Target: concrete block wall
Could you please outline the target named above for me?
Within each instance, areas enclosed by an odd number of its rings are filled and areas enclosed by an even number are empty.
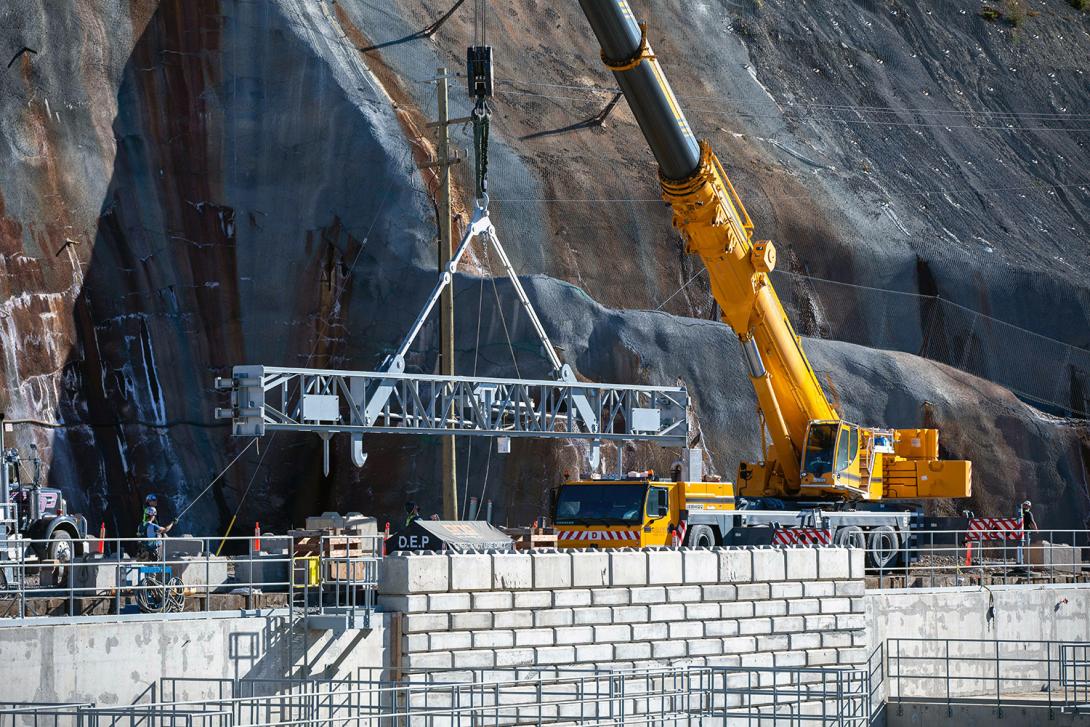
[[[758,547],[748,548],[622,550],[614,551],[549,551],[509,554],[396,554],[385,558],[379,588],[379,607],[400,614],[390,634],[401,642],[392,652],[400,655],[395,670],[485,670],[518,667],[638,667],[669,664],[806,667],[863,664],[867,660],[862,550]]]

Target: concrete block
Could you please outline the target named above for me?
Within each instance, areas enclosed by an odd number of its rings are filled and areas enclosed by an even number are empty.
[[[481,650],[465,650],[453,653],[453,664],[454,668],[476,669],[485,668],[493,668],[495,665],[495,652],[490,649],[483,649]]]
[[[448,555],[450,571],[449,579],[451,591],[481,591],[493,589],[492,570],[492,556],[488,554],[467,553]]]
[[[553,630],[549,628],[540,628],[536,629],[517,629],[514,634],[515,640],[515,645],[521,647],[544,646],[551,646],[555,645],[555,640]]]
[[[727,601],[734,601],[737,597],[737,586],[733,584],[717,584],[701,586],[701,600],[706,601],[714,601],[718,602]]]
[[[211,556],[190,559],[184,556],[171,565],[173,575],[181,579],[185,586],[194,587],[201,593],[225,590],[223,587],[229,579],[227,558]],[[274,569],[269,561],[269,570],[261,575],[284,575],[278,583],[287,584],[287,559],[283,556],[273,556],[279,558],[283,569]],[[117,585],[112,580],[117,568],[107,568],[111,580],[110,587]],[[283,585],[278,588],[265,586],[263,590],[286,590],[287,586]],[[260,583],[276,583],[271,579],[267,581],[256,581]],[[74,572],[81,563],[73,564]],[[110,561],[98,561],[106,564]]]
[[[471,602],[470,593],[446,593],[432,594],[427,597],[427,606],[428,610],[438,612],[469,611],[471,606]]]
[[[572,587],[572,554],[559,552],[549,553],[532,553],[533,567],[533,588],[538,589],[564,589]],[[586,555],[582,553],[578,555]]]
[[[699,620],[704,621],[720,618],[720,604],[716,602],[707,602],[705,603],[694,603],[684,604],[684,610],[685,618],[689,620]]]
[[[513,593],[513,607],[516,609],[529,609],[548,608],[552,606],[553,594],[551,591],[527,591]]]
[[[799,582],[785,581],[787,582],[774,582],[769,584],[770,592],[770,598],[777,599],[788,599],[801,598],[803,595],[803,585]]]
[[[780,548],[764,547],[755,547],[749,551],[752,559],[753,581],[784,581],[786,571],[786,551]]]
[[[836,649],[813,649],[806,652],[807,656],[807,666],[823,666],[836,664],[838,660],[838,654]]]
[[[723,647],[722,652],[725,654],[743,654],[752,652],[755,648],[756,644],[755,638],[751,636],[738,636],[738,637],[723,638]]]
[[[867,663],[869,657],[867,649],[863,648],[837,648],[837,664],[841,666],[853,666]]]
[[[604,643],[596,643],[592,644],[581,644],[575,646],[575,659],[576,663],[581,664],[591,665],[608,663],[614,661],[614,648],[612,644]]]
[[[415,614],[406,614],[401,617],[401,630],[403,634],[437,631],[444,631],[450,628],[450,615],[445,613],[438,614],[426,613],[419,613]]]
[[[408,613],[420,613],[429,611],[428,604],[429,596],[422,594],[417,594],[413,595],[379,595],[377,598],[377,604],[384,610],[393,612]]]
[[[614,653],[615,660],[631,660],[650,659],[652,656],[652,648],[650,643],[644,642],[629,642],[625,643],[618,643],[613,645]]]
[[[525,553],[501,553],[492,555],[492,589],[512,591],[529,589],[533,587],[533,568],[532,555]]]
[[[601,588],[591,589],[591,605],[598,606],[607,606],[628,605],[630,602],[630,590],[622,587],[614,588]]]
[[[819,613],[821,601],[818,599],[795,599],[787,602],[787,611],[789,615],[809,615]]]
[[[477,631],[472,633],[472,647],[475,649],[487,648],[485,649],[508,648],[515,646],[513,630],[488,630],[484,631]]]
[[[851,613],[865,613],[866,607],[865,599],[860,597],[855,597],[851,599]]]
[[[724,547],[717,550],[719,561],[719,581],[726,583],[746,583],[752,581],[753,575],[751,550],[733,547]]]
[[[535,663],[539,665],[556,664],[569,664],[575,662],[575,647],[571,646],[555,646],[551,647],[539,647],[535,648]]]
[[[572,608],[573,620],[572,624],[579,625],[584,625],[607,624],[612,623],[612,617],[613,609],[606,607]]]
[[[647,568],[648,574],[647,585],[677,585],[683,583],[682,562],[682,556],[680,551],[675,549],[647,550]]]
[[[568,626],[573,625],[573,620],[572,609],[563,609],[552,608],[539,610],[534,612],[534,623],[535,627],[549,627]]]
[[[852,647],[864,647],[869,645],[869,638],[866,630],[854,630],[850,632],[852,641]]]
[[[668,637],[668,626],[664,623],[644,623],[632,624],[631,629],[631,641],[653,641],[666,640]]]
[[[614,586],[646,586],[648,582],[648,559],[646,551],[622,549],[609,551],[610,571],[610,584]]]
[[[821,647],[825,648],[844,647],[852,647],[852,632],[848,631],[831,631],[821,633]]]
[[[429,593],[444,592],[449,589],[450,556],[439,554],[398,554],[385,557],[379,569],[379,583],[378,590],[379,594],[400,595],[418,593]]]
[[[625,606],[612,608],[612,623],[646,623],[649,619],[649,606]]]
[[[234,562],[235,581],[244,584],[259,584],[284,583],[289,581],[289,561],[280,555],[260,555],[251,560],[239,559]],[[82,587],[79,571],[74,571],[76,576],[76,585]],[[380,585],[382,578],[382,569],[380,569]],[[268,586],[262,588],[268,590]]]
[[[739,628],[738,621],[734,619],[728,619],[726,620],[718,620],[706,621],[704,625],[705,629],[705,635],[709,637],[726,637],[737,636],[739,633]]]
[[[787,602],[783,600],[768,600],[766,601],[758,601],[754,603],[754,616],[782,616],[787,614]]]
[[[720,616],[725,619],[729,619],[748,618],[754,616],[754,603],[750,601],[740,601],[736,602],[725,602],[720,604]]]
[[[487,629],[492,628],[494,616],[491,612],[485,612],[464,612],[454,613],[450,615],[450,628],[453,630],[470,630]]]
[[[744,636],[746,635],[767,634],[772,632],[772,619],[767,617],[744,619],[739,620],[739,634]]]
[[[559,590],[554,593],[553,605],[556,607],[582,607],[591,605],[591,594],[589,589],[573,589],[571,590]]]
[[[722,655],[722,639],[718,638],[690,639],[687,644],[687,654],[690,657],[705,656],[718,656]]]
[[[649,586],[631,588],[630,595],[631,603],[635,605],[646,604],[660,604],[666,602],[666,591],[665,587],[659,586]]]
[[[837,598],[832,598],[820,599],[821,607],[821,613],[828,613],[832,614],[843,613],[850,613],[851,609],[851,599],[847,598]]]
[[[702,588],[713,587],[709,586],[704,587],[697,585],[681,585],[677,586],[671,586],[666,588],[667,602],[674,603],[681,603],[698,602],[704,600],[704,597]],[[678,555],[680,559],[680,551]]]
[[[453,654],[450,652],[427,652],[418,654],[406,654],[402,656],[402,667],[407,670],[428,669],[448,669],[452,668],[453,662]]]
[[[818,579],[817,562],[817,549],[806,547],[792,547],[784,550],[787,580],[814,580]]]
[[[742,584],[737,586],[737,597],[739,601],[752,601],[765,600],[770,597],[770,587],[768,583],[751,583],[747,584]]]
[[[837,624],[836,617],[831,615],[817,615],[813,616],[803,616],[806,631],[814,631],[829,630],[837,628]]]
[[[429,634],[425,633],[415,633],[402,636],[402,653],[429,651]]]
[[[793,667],[805,667],[806,663],[806,656],[805,652],[799,651],[777,651],[773,653],[773,665],[778,668]]]
[[[688,585],[714,583],[719,582],[719,565],[718,551],[706,548],[683,548],[681,551],[684,583]]]
[[[863,579],[865,576],[865,551],[860,548],[854,548],[849,550],[850,572],[851,579]]]
[[[555,645],[564,645],[585,644],[594,643],[595,639],[594,630],[593,626],[571,626],[569,627],[561,627],[554,629],[554,641]]]
[[[756,638],[756,647],[758,651],[786,651],[789,647],[789,636],[786,634],[770,634],[768,635],[758,635]]]
[[[493,613],[493,626],[498,629],[511,629],[532,628],[533,624],[533,612],[525,610],[509,610]]]
[[[706,657],[706,665],[710,667],[726,667],[728,668],[740,666],[741,660],[739,656],[735,655],[719,655],[721,656]]]
[[[572,553],[572,584],[575,588],[610,586],[610,557],[608,551],[586,551],[584,552]]]
[[[513,593],[506,591],[487,591],[470,593],[471,609],[475,611],[481,610],[486,611],[499,611],[513,609]]]
[[[517,648],[513,649],[501,649],[495,651],[495,666],[498,668],[524,666],[532,666],[534,663],[534,650],[531,648]]]
[[[842,580],[850,577],[850,550],[843,548],[816,548],[818,567],[818,578],[826,580]]]
[[[806,617],[802,616],[785,616],[781,617],[775,617],[772,619],[773,629],[776,633],[790,633],[802,631],[806,629]]]
[[[865,593],[865,586],[863,581],[857,580],[844,580],[834,583],[834,595],[838,597],[862,597]]]
[[[825,598],[834,596],[835,586],[834,582],[822,581],[820,582],[809,582],[803,583],[803,595],[807,598]]]
[[[821,634],[817,632],[801,632],[797,633],[792,633],[788,635],[790,648],[794,650],[805,650],[817,648],[821,647]]]
[[[684,657],[687,653],[687,642],[682,639],[677,641],[657,641],[651,644],[651,649],[652,657],[656,659],[666,659]]]
[[[835,617],[836,628],[844,630],[854,630],[863,629],[867,626],[865,614],[850,613],[852,614],[837,614]]]
[[[429,645],[430,650],[456,651],[472,648],[473,642],[474,632],[466,631],[452,631],[448,632],[435,632],[430,634]]]
[[[592,627],[594,632],[594,640],[598,642],[622,642],[632,640],[634,638],[634,627],[626,624],[614,624],[612,625],[597,625]],[[665,626],[658,624],[652,624],[649,626],[657,626],[661,628],[662,638],[665,638],[666,634]]]
[[[767,668],[773,666],[773,654],[766,652],[760,652],[756,653],[740,654],[741,666],[747,668]]]
[[[704,624],[700,622],[682,621],[668,622],[668,638],[673,639],[683,639],[700,638],[704,636]]]

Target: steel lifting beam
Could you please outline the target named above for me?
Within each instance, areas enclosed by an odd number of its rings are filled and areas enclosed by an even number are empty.
[[[231,391],[231,407],[216,409],[217,419],[231,419],[233,435],[253,437],[276,431],[313,432],[327,441],[335,433],[350,433],[360,452],[353,451],[353,461],[363,463],[362,435],[371,433],[464,435],[579,439],[598,444],[604,440],[646,441],[668,446],[686,446],[688,394],[684,387],[633,386],[560,381],[483,378],[400,373],[269,367],[235,366],[231,378],[216,379],[217,389]]]

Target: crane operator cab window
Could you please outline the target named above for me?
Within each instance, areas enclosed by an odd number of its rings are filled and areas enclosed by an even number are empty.
[[[803,468],[804,473],[820,478],[832,472],[839,473],[849,468],[858,455],[859,434],[857,426],[835,423],[815,423],[810,425]]]
[[[812,423],[809,428],[803,465],[803,472],[820,478],[833,470],[834,455],[839,425],[835,423]]]

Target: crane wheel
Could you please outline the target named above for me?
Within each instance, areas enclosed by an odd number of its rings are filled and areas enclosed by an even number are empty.
[[[713,547],[717,545],[717,540],[714,529],[707,525],[694,525],[689,530],[686,545],[694,547]]]
[[[837,547],[866,549],[867,538],[861,527],[852,525],[838,528],[834,535],[834,545]]]
[[[870,530],[867,534],[867,563],[874,569],[883,570],[895,567],[899,564],[901,557],[900,538],[897,532],[892,526],[883,525]]]

